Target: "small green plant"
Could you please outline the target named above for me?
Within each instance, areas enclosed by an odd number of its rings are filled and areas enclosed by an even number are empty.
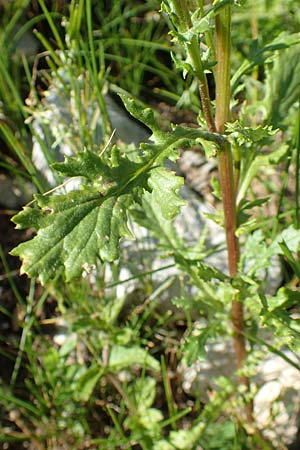
[[[157,35],[152,23],[137,40],[120,39],[132,56],[131,48],[149,49],[132,60],[137,66],[132,90],[127,73],[118,91],[126,110],[151,131],[150,140],[135,148],[110,140],[111,126],[103,97],[106,82],[111,76],[105,69],[104,61],[128,62],[131,57],[117,55],[115,38],[102,38],[93,30],[91,1],[72,1],[70,18],[65,23],[67,40],[63,42],[43,0],[39,2],[56,40],[58,52],[42,34],[38,36],[48,52],[52,76],[73,96],[78,120],[74,155],[52,165],[60,183],[66,177],[82,180],[79,189],[64,194],[57,190],[36,194],[33,202],[12,218],[18,229],[33,229],[36,236],[13,249],[12,254],[22,259],[21,272],[40,282],[57,299],[59,312],[66,318],[69,337],[61,349],[47,348],[45,342],[38,344],[43,354],[39,359],[29,351],[32,344],[29,328],[22,349],[28,356],[31,376],[28,386],[34,406],[0,385],[0,401],[14,414],[15,405],[21,408],[21,416],[14,421],[23,434],[17,437],[26,440],[30,426],[37,431],[32,434],[36,448],[52,448],[65,444],[76,449],[85,440],[87,448],[136,448],[160,450],[194,449],[201,445],[206,449],[274,449],[255,421],[253,406],[255,388],[251,381],[266,349],[280,356],[299,370],[300,365],[284,353],[289,348],[295,355],[299,350],[299,322],[290,311],[299,301],[299,292],[288,284],[269,294],[266,273],[276,258],[284,258],[294,276],[299,278],[298,255],[300,242],[299,223],[299,125],[299,112],[296,108],[300,90],[297,72],[299,61],[299,34],[282,33],[271,41],[259,40],[255,10],[250,8],[252,31],[247,49],[232,56],[232,42],[239,40],[232,26],[232,17],[238,20],[243,11],[249,12],[247,2],[221,0],[212,2],[175,0],[163,0],[160,13],[169,27],[172,44],[162,41],[151,46],[149,39]],[[133,238],[130,220],[147,229],[158,241],[164,256],[171,257],[188,286],[195,287],[198,293],[190,297],[185,288],[172,303],[184,309],[188,319],[188,327],[182,343],[182,359],[188,366],[205,353],[205,345],[211,341],[232,339],[235,356],[235,375],[230,380],[222,377],[215,380],[218,387],[207,404],[180,410],[172,397],[172,390],[165,363],[153,341],[166,317],[150,316],[155,307],[143,307],[141,317],[134,313],[124,323],[122,316],[126,297],[118,298],[114,289],[118,284],[118,261],[121,254],[120,241]],[[209,217],[225,228],[229,270],[223,272],[208,263],[205,258],[210,252],[203,239],[193,248],[178,236],[173,221],[184,204],[179,192],[184,180],[164,167],[167,160],[176,161],[180,151],[201,145],[207,157],[217,159],[218,181],[214,182],[215,194],[222,207]],[[139,96],[145,69],[150,68],[165,81],[166,95],[182,102],[188,92],[192,111],[199,105],[197,128],[178,125],[163,131],[156,113],[124,90]],[[295,160],[297,169],[295,201],[283,205],[284,192],[271,187],[267,195],[280,194],[276,218],[262,216],[270,197],[256,197],[252,190],[253,181],[265,175],[262,171],[287,171]],[[101,112],[104,141],[99,150],[95,136],[88,128],[89,104],[97,104]],[[184,78],[176,77],[176,92],[172,93],[171,71],[154,57],[156,48],[165,51],[171,47],[172,62]],[[86,407],[100,421],[104,410],[109,426],[98,434],[91,426]],[[195,309],[207,325],[196,332],[191,319]],[[166,409],[157,401],[161,369]],[[103,30],[104,35],[115,26],[113,10]],[[114,281],[106,287],[104,272],[109,266]],[[44,435],[36,421],[42,416],[49,434]],[[117,27],[123,27],[123,15],[117,10]],[[266,77],[259,81],[257,69],[265,67]],[[87,44],[81,33],[81,27],[87,30]],[[137,15],[146,8],[144,4],[134,10]],[[89,275],[95,272],[96,281],[89,283]],[[68,75],[68,84],[61,70],[62,66]],[[16,363],[14,380],[20,367]],[[126,14],[131,14],[133,9],[125,8]],[[166,25],[160,21],[159,31]],[[284,71],[279,69],[288,60]]]

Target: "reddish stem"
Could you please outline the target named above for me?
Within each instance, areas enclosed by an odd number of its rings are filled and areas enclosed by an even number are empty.
[[[216,54],[218,63],[216,69],[216,126],[217,132],[223,134],[225,130],[225,125],[230,119],[230,31],[231,17],[230,4],[222,9],[220,13],[216,16],[215,24]],[[232,152],[228,141],[219,152],[218,161],[220,184],[222,195],[227,245],[229,272],[232,279],[237,275],[239,258],[239,243],[235,234],[237,227],[236,194],[236,187],[234,184],[234,176]],[[244,319],[243,304],[238,295],[232,299],[231,316],[234,346],[237,364],[237,368],[241,369],[247,356],[246,345],[244,333]],[[248,422],[253,422],[252,409],[251,403],[245,411]],[[245,385],[249,390],[249,379],[243,375],[239,380],[240,384]]]

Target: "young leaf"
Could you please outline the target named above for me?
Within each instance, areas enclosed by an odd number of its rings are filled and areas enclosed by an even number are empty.
[[[230,282],[230,278],[216,268],[200,260],[199,261],[195,260],[190,260],[179,255],[176,255],[176,261],[178,265],[185,273],[189,274],[195,285],[197,285],[199,280],[208,282],[212,280],[217,280],[226,282]]]
[[[131,397],[139,412],[139,413],[143,413],[149,408],[153,405],[155,399],[156,393],[156,382],[154,378],[144,377],[137,380],[128,390],[128,394]]]
[[[199,439],[204,429],[203,423],[199,423],[192,427],[188,430],[184,430],[172,431],[170,433],[169,442],[165,440],[157,442],[160,445],[154,446],[155,450],[160,450],[166,448],[166,449],[187,450],[191,450],[195,448],[195,446],[199,441]],[[168,442],[171,447],[167,447],[166,444]]]
[[[271,126],[259,126],[255,128],[247,127],[242,123],[235,121],[235,122],[226,124],[226,131],[230,134],[233,139],[237,141],[238,145],[241,146],[247,142],[252,143],[256,143],[260,142],[262,146],[268,138],[276,134],[278,130],[273,130]]]
[[[160,368],[159,362],[154,358],[144,349],[140,347],[134,346],[130,347],[118,346],[114,346],[111,350],[109,358],[109,362],[108,366],[110,371],[117,372],[123,369],[131,366],[135,364],[144,367],[144,366],[157,372]]]
[[[131,115],[146,125],[153,133],[150,139],[155,142],[152,144],[142,144],[140,149],[152,155],[157,153],[156,162],[159,163],[163,162],[168,158],[175,161],[178,157],[178,148],[183,147],[190,146],[207,141],[215,143],[217,147],[222,147],[226,139],[224,136],[217,133],[211,133],[198,128],[192,128],[181,126],[175,126],[171,132],[162,131],[155,120],[154,113],[150,108],[145,108],[134,100],[121,94],[121,98],[126,108]]]

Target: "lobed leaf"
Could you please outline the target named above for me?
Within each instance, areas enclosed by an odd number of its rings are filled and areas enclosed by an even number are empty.
[[[54,195],[50,197],[40,195],[36,195],[37,203],[44,215],[39,221],[40,228],[36,236],[32,240],[22,243],[10,253],[23,259],[21,273],[25,273],[32,277],[39,277],[43,284],[56,275],[57,270],[63,267],[67,281],[80,275],[86,265],[94,264],[98,257],[107,261],[112,261],[118,257],[118,245],[120,237],[125,236],[132,237],[127,225],[127,207],[130,200],[127,195],[102,197],[95,188],[88,188],[84,190],[74,191],[64,195]],[[29,207],[14,218],[14,222],[22,226],[29,223],[32,213]]]
[[[262,145],[269,141],[267,139],[273,136],[279,131],[274,129],[270,126],[259,126],[255,128],[248,127],[238,121],[226,124],[226,130],[237,143],[241,146],[248,142],[252,144],[255,143],[259,143]]]
[[[123,95],[120,95],[125,107],[132,116],[146,125],[153,133],[150,139],[155,143],[153,144],[142,144],[141,149],[153,155],[156,155],[156,162],[159,163],[164,162],[167,158],[174,160],[178,159],[178,154],[177,149],[181,147],[191,146],[203,141],[214,142],[218,147],[222,147],[227,138],[217,133],[213,133],[197,128],[193,128],[182,126],[174,126],[171,132],[162,131],[156,123],[153,111],[149,108],[145,109],[142,105],[131,99]]]
[[[183,181],[163,169],[155,169],[152,175],[151,186],[147,186],[147,180],[157,155],[153,155],[151,159],[147,158],[141,163],[131,161],[124,156],[120,155],[118,167],[110,167],[102,161],[100,157],[89,151],[78,153],[76,158],[67,158],[64,163],[55,164],[55,168],[67,176],[78,176],[85,177],[91,185],[62,195],[36,195],[37,207],[25,207],[13,220],[19,228],[33,227],[37,231],[37,235],[31,240],[21,244],[11,252],[14,256],[19,256],[23,260],[21,272],[27,274],[31,277],[38,277],[43,284],[50,280],[61,269],[64,273],[67,281],[79,276],[85,268],[96,263],[98,257],[105,261],[112,261],[118,258],[119,252],[119,240],[123,237],[132,237],[127,225],[129,207],[136,199],[137,193],[142,194],[143,188],[152,189],[157,197],[161,199],[160,203],[165,216],[169,218],[174,216],[178,211],[182,201],[176,197],[176,192]],[[158,187],[160,182],[169,191],[172,201],[162,201],[162,188]]]
[[[22,243],[12,251],[12,255],[19,256],[23,261],[20,271],[32,277],[38,277],[43,284],[60,272],[64,274],[66,281],[81,275],[82,271],[94,265],[98,259],[111,262],[119,257],[119,240],[123,237],[132,237],[127,225],[129,209],[134,203],[140,203],[149,190],[163,218],[169,220],[176,216],[184,202],[177,194],[183,182],[181,178],[161,167],[168,158],[175,160],[178,156],[178,147],[196,144],[198,139],[212,141],[218,146],[225,138],[217,134],[186,127],[176,127],[170,132],[162,132],[156,123],[153,111],[123,96],[124,104],[132,115],[145,123],[153,132],[152,138],[154,143],[141,144],[140,153],[136,153],[134,158],[128,157],[125,152],[114,146],[109,157],[105,154],[105,159],[90,151],[79,152],[75,157],[69,157],[62,163],[57,163],[52,166],[63,175],[69,177],[79,177],[85,181],[79,190],[65,194],[35,195],[36,205],[32,207],[26,207],[12,219],[17,224],[17,228],[34,228],[38,234],[29,241]]]
[[[181,206],[185,204],[184,200],[180,197],[178,195],[179,188],[183,185],[184,181],[182,177],[175,176],[175,175],[163,168],[159,167],[152,170],[151,175],[148,182],[151,189],[152,190],[151,195],[153,196],[154,200],[159,207],[161,211],[162,215],[165,219],[169,220],[173,218],[177,215],[179,211]],[[165,193],[168,192],[168,195]]]

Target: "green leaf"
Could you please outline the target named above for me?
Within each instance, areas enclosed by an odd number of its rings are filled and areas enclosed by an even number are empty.
[[[214,422],[208,425],[203,436],[201,440],[202,447],[208,450],[216,450],[220,449],[225,450],[231,450],[235,449],[237,450],[237,446],[235,445],[236,439],[236,430],[234,422],[230,421],[227,421],[219,423]],[[262,447],[266,450],[270,450],[270,447]]]
[[[282,314],[283,313],[293,314],[292,308],[300,304],[300,292],[292,290],[286,287],[281,287],[276,293],[276,295],[268,298],[267,306],[270,313],[277,312]],[[298,320],[300,319],[295,319]]]
[[[83,373],[77,381],[77,383],[76,396],[79,401],[87,402],[91,396],[94,389],[96,385],[102,374],[102,372],[99,368],[98,366],[92,366]]]
[[[198,442],[200,437],[203,432],[204,427],[201,422],[188,430],[170,431],[170,442],[176,449],[181,450],[192,450]]]
[[[250,210],[253,208],[258,206],[259,207],[263,205],[269,201],[270,199],[270,197],[261,197],[263,198],[259,198],[252,201],[245,200],[245,198],[241,203],[240,205],[240,209],[241,213],[243,211]]]
[[[293,270],[295,275],[300,279],[300,275],[299,262],[298,258],[295,258],[293,254],[287,245],[284,240],[281,242],[279,242],[279,244],[280,248],[287,260],[289,264]]]
[[[78,176],[85,178],[90,181],[101,190],[106,187],[104,190],[105,193],[109,187],[117,185],[123,189],[134,180],[149,169],[153,160],[150,161],[146,158],[141,158],[137,161],[132,159],[125,151],[121,151],[118,147],[114,146],[111,150],[109,161],[105,162],[96,154],[90,151],[78,152],[75,157],[67,157],[63,163],[56,163],[51,166],[65,176],[74,177]]]
[[[59,269],[63,267],[67,281],[80,275],[86,265],[95,264],[97,257],[107,261],[112,261],[118,257],[118,247],[119,239],[123,236],[132,237],[127,225],[127,209],[131,199],[126,195],[102,197],[95,188],[88,188],[84,190],[74,191],[64,195],[47,197],[48,196],[37,195],[36,200],[44,215],[43,219],[38,222],[42,226],[38,231],[37,236],[30,241],[21,244],[10,253],[16,256],[20,256],[23,260],[21,272],[33,277],[38,277],[43,284],[54,276]],[[19,224],[28,223],[32,212],[28,209],[21,214],[14,217],[14,221]]]
[[[279,34],[273,41],[263,47],[259,47],[258,39],[253,41],[248,54],[248,59],[243,62],[239,68],[235,73],[232,78],[231,83],[232,91],[234,92],[238,85],[239,80],[242,76],[250,71],[257,65],[262,65],[269,60],[271,60],[276,55],[276,51],[283,50],[288,48],[299,43],[300,33],[290,34],[292,33],[284,32]]]
[[[147,430],[151,431],[155,426],[157,423],[162,421],[164,417],[161,411],[155,408],[150,408],[145,410],[141,416],[139,421],[142,426]]]
[[[137,380],[131,388],[131,395],[134,397],[135,403],[140,413],[144,412],[147,409],[151,407],[155,399],[156,393],[156,383],[155,378],[145,377]]]
[[[84,177],[92,181],[100,178],[104,181],[112,181],[115,177],[112,176],[112,172],[110,168],[101,160],[97,154],[87,150],[86,151],[77,153],[76,158],[72,157],[65,158],[65,162],[61,163],[55,163],[51,165],[52,168],[59,172],[63,175],[70,177],[74,177],[79,176]]]
[[[167,441],[165,440],[161,440],[155,443],[154,442],[153,450],[176,450],[174,446]]]
[[[205,33],[205,32],[210,30],[211,28],[211,20],[213,17],[213,8],[211,8],[209,12],[206,15],[202,16],[200,11],[198,8],[191,16],[191,21],[193,25],[193,29],[194,33],[198,35],[201,33]]]
[[[13,255],[19,256],[22,260],[21,272],[33,277],[38,277],[43,284],[57,275],[61,270],[67,281],[80,276],[83,270],[92,267],[99,260],[112,262],[119,257],[119,242],[122,237],[132,237],[127,225],[129,208],[135,203],[140,203],[146,191],[150,191],[164,218],[170,220],[178,213],[183,202],[178,195],[179,188],[182,184],[182,179],[160,167],[169,158],[175,160],[178,156],[178,148],[196,143],[198,139],[212,141],[219,145],[226,139],[221,135],[187,127],[175,127],[169,134],[161,131],[155,120],[153,111],[123,96],[124,103],[132,115],[144,122],[153,132],[152,138],[154,143],[141,144],[140,155],[136,152],[133,158],[128,157],[125,152],[115,146],[104,159],[89,151],[79,152],[75,158],[66,158],[65,163],[57,163],[52,166],[62,174],[69,177],[80,177],[85,180],[79,190],[60,195],[35,195],[36,203],[33,207],[27,207],[12,219],[19,228],[34,227],[38,234],[29,241],[21,244],[12,251]]]
[[[205,152],[206,157],[208,158],[212,158],[217,156],[218,151],[218,147],[215,142],[207,141],[202,139],[198,139],[199,144],[201,144]]]
[[[264,103],[267,109],[267,122],[276,127],[284,128],[290,124],[289,112],[292,105],[299,100],[300,94],[300,82],[299,78],[300,64],[300,46],[298,45],[280,52],[274,62],[273,66],[267,70],[266,87],[266,96]]]
[[[135,416],[126,418],[126,426],[133,430],[138,427],[141,427],[152,435],[159,433],[160,429],[157,423],[163,420],[163,414],[157,408],[151,408],[156,396],[156,382],[154,378],[147,377],[143,377],[138,379],[128,387],[127,394],[135,408],[136,412]]]
[[[47,371],[49,378],[52,378],[53,374],[55,374],[59,371],[60,365],[60,357],[58,351],[54,348],[49,348],[42,358],[42,363],[45,370]]]
[[[134,346],[129,347],[119,346],[115,346],[111,349],[108,366],[110,371],[117,372],[125,368],[131,367],[133,365],[137,365],[142,367],[146,367],[156,372],[160,370],[160,366],[158,361],[154,358],[144,349],[140,347]]]
[[[128,215],[128,208],[142,194],[143,188],[154,190],[154,195],[160,200],[165,216],[169,218],[176,215],[182,202],[176,194],[183,181],[163,169],[152,169],[150,187],[147,183],[150,172],[160,154],[154,153],[149,160],[146,156],[143,162],[135,162],[128,159],[125,154],[113,155],[118,163],[116,167],[109,167],[98,156],[88,151],[79,153],[75,158],[67,158],[64,163],[55,164],[55,168],[67,176],[79,176],[87,178],[93,184],[67,194],[46,196],[36,195],[37,206],[31,208],[27,207],[13,219],[18,228],[34,227],[37,231],[37,236],[30,241],[21,244],[12,251],[13,255],[20,256],[23,260],[21,271],[33,277],[38,277],[43,284],[56,275],[58,270],[63,269],[67,281],[79,276],[84,268],[96,263],[98,257],[104,261],[112,261],[118,258],[118,249],[120,237],[132,237],[127,225]],[[159,184],[164,183],[165,194],[170,189],[171,202],[162,201],[162,188]]]
[[[261,230],[257,230],[248,236],[244,246],[243,253],[241,257],[240,263],[240,267],[241,271],[247,273],[249,277],[254,277],[260,269],[265,269],[269,268],[271,263],[270,259],[272,255],[272,252],[267,244],[264,236]],[[259,255],[259,258],[256,256]]]
[[[184,200],[180,197],[178,195],[179,188],[184,184],[184,180],[182,177],[176,176],[171,172],[161,167],[152,170],[148,183],[152,191],[150,196],[153,196],[154,200],[161,210],[162,215],[165,219],[169,220],[173,218],[178,214],[181,207],[185,204]],[[165,193],[168,192],[168,195]]]
[[[295,44],[299,43],[300,34],[298,33],[293,34],[285,32],[283,32],[278,36],[274,40],[263,47],[260,48],[257,40],[252,41],[252,44],[248,56],[249,60],[254,62],[258,64],[263,64],[266,59],[271,55],[273,58],[275,51],[285,49]]]
[[[120,93],[120,97],[125,107],[130,114],[149,128],[157,138],[158,136],[163,139],[164,134],[157,123],[155,119],[154,111],[150,108],[146,108],[139,102],[125,95],[121,94]]]
[[[158,244],[159,248],[167,249],[169,252],[180,247],[182,243],[177,235],[177,234],[171,221],[166,219],[163,217],[161,208],[159,204],[157,204],[155,196],[148,192],[144,192],[142,199],[141,205],[135,205],[135,208],[131,210],[131,214],[136,222],[143,227],[151,231],[155,237],[159,238]]]
[[[226,282],[230,282],[230,278],[226,275],[214,267],[202,261],[191,260],[177,255],[176,262],[182,270],[186,273],[190,275],[193,280],[193,282],[197,285],[198,280],[205,281],[217,280]]]
[[[151,192],[144,192],[141,204],[136,206],[131,210],[131,214],[136,222],[143,227],[149,230],[158,240],[158,248],[164,251],[164,257],[166,254],[186,258],[190,260],[196,259],[198,260],[207,256],[207,252],[204,251],[205,239],[205,234],[204,232],[197,244],[189,245],[189,241],[187,237],[187,243],[177,232],[173,223],[169,220],[166,217],[164,205],[168,199],[165,195],[165,201],[160,201],[160,197],[155,193],[155,189]],[[171,209],[169,204],[167,208],[171,213],[173,208],[178,208],[184,202],[180,197],[178,204],[175,196],[174,201],[174,205]],[[171,218],[171,214],[167,216]]]
[[[139,103],[134,100],[121,94],[121,98],[126,108],[131,115],[142,122],[152,130],[151,140],[154,141],[154,144],[142,144],[141,149],[150,155],[157,154],[156,163],[162,163],[168,158],[175,161],[178,157],[178,148],[190,146],[194,145],[203,141],[203,140],[213,142],[219,147],[223,145],[226,139],[224,136],[217,133],[211,133],[198,128],[192,128],[181,126],[174,126],[172,132],[166,132],[161,130],[155,119],[154,112],[149,108],[145,108]]]
[[[177,69],[182,72],[183,79],[185,79],[188,73],[191,73],[193,70],[189,56],[187,56],[185,60],[178,58],[178,55],[175,55],[172,51],[171,53],[171,57],[173,61],[176,68]]]
[[[77,335],[76,333],[73,333],[68,336],[67,336],[66,340],[62,346],[59,350],[59,356],[63,358],[66,358],[76,347],[78,342]]]
[[[238,193],[237,200],[238,206],[242,200],[246,197],[246,193],[252,181],[261,168],[265,166],[269,166],[273,164],[277,164],[283,160],[286,156],[289,151],[289,145],[284,144],[276,150],[268,154],[255,155],[254,159],[251,163],[243,179]]]
[[[295,226],[291,225],[285,229],[278,235],[274,241],[271,246],[271,251],[275,254],[284,254],[284,251],[280,244],[284,244],[285,247],[291,252],[297,253],[299,251],[300,247],[300,230],[293,227]]]
[[[118,258],[118,249],[120,237],[132,237],[127,225],[128,215],[128,207],[135,201],[135,197],[147,184],[148,175],[155,157],[149,162],[148,158],[141,162],[135,162],[128,159],[124,153],[115,154],[118,163],[117,167],[111,167],[102,161],[100,157],[88,151],[81,152],[74,158],[67,158],[64,163],[55,164],[56,169],[67,176],[76,176],[85,177],[93,185],[85,186],[80,190],[61,195],[36,195],[36,202],[38,207],[31,208],[27,207],[13,219],[18,228],[26,228],[30,226],[37,230],[37,236],[30,241],[21,244],[11,252],[15,255],[20,256],[23,260],[21,271],[33,277],[39,277],[42,283],[55,276],[58,270],[63,269],[67,281],[80,275],[85,267],[95,264],[98,258],[107,261],[112,261]]]
[[[260,142],[262,146],[268,138],[276,134],[279,130],[275,130],[270,126],[259,126],[255,128],[244,126],[244,124],[238,121],[234,121],[236,122],[226,124],[226,131],[230,134],[233,139],[237,141],[238,145],[241,146],[248,142],[252,144]]]

